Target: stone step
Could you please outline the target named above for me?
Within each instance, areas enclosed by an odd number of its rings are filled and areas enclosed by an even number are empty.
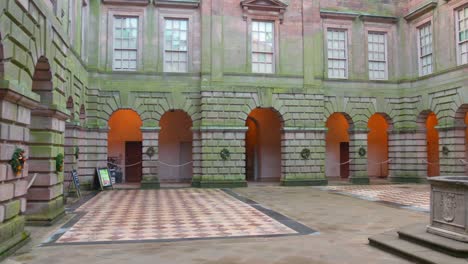
[[[414,225],[408,226],[397,231],[400,238],[438,251],[455,257],[464,258],[468,258],[468,243],[466,243],[447,238],[432,234],[426,232],[426,225],[418,224]]]
[[[457,258],[431,249],[399,238],[398,234],[395,232],[389,232],[378,235],[369,238],[369,243],[370,245],[390,253],[397,255],[415,263],[428,264],[467,264],[468,262],[465,258]]]

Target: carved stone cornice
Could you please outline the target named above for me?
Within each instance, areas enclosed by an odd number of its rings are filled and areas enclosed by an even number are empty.
[[[150,0],[102,0],[102,3],[107,4],[124,5],[133,5],[144,6],[149,4],[150,2]]]
[[[155,0],[154,3],[155,6],[165,7],[180,8],[198,8],[200,4],[200,1],[196,0],[182,0],[178,1],[168,0]]]
[[[244,0],[240,2],[243,12],[243,19],[246,21],[249,15],[257,15],[261,16],[264,15],[268,16],[277,17],[282,24],[284,17],[285,10],[286,12],[287,5],[281,1],[277,0]]]
[[[432,0],[421,6],[415,9],[410,11],[407,15],[404,16],[405,20],[410,21],[411,21],[419,17],[436,8],[438,4],[436,0]]]

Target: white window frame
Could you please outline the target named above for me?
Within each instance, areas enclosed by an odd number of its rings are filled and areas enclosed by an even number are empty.
[[[191,46],[190,39],[190,22],[189,18],[165,17],[163,19],[164,23],[163,28],[163,66],[164,72],[185,73],[189,72],[190,58],[190,44]],[[187,48],[185,52],[186,53],[186,67],[185,71],[169,71],[166,67],[166,51],[173,52],[183,52],[185,51],[181,51],[171,50],[166,49],[166,22],[167,20],[171,20],[186,21],[187,25],[186,35]]]
[[[433,45],[434,41],[433,34],[433,29],[432,20],[429,20],[417,26],[416,29],[417,39],[416,37],[417,42],[418,56],[418,68],[419,76],[424,76],[432,74],[434,71],[434,49]],[[423,56],[421,52],[421,29],[425,28],[425,27],[429,26],[430,27],[431,37],[431,53]],[[427,56],[431,56],[431,72],[423,74],[423,57],[429,57]]]
[[[258,19],[252,19],[249,24],[250,28],[249,30],[250,34],[250,62],[251,72],[257,74],[275,74],[276,72],[276,66],[275,68],[276,60],[276,49],[277,45],[276,40],[276,25],[275,21]],[[253,48],[253,24],[258,22],[261,23],[270,23],[272,26],[272,31],[271,33],[273,34],[272,43],[273,47],[272,48],[272,52],[268,52],[254,51]],[[271,65],[271,72],[254,72],[253,70],[254,60],[253,62],[254,53],[256,53],[271,54],[272,58]]]
[[[326,70],[328,78],[333,79],[348,79],[349,77],[349,53],[348,48],[349,42],[348,34],[349,30],[347,28],[327,27],[326,30],[326,39],[325,37],[326,48],[327,66]],[[328,56],[329,52],[328,41],[328,35],[329,31],[333,31],[344,32],[345,41],[344,50],[345,54],[345,58],[331,58]],[[330,76],[329,71],[329,64],[330,60],[344,60],[345,62],[345,77]]]
[[[455,10],[454,8],[455,25],[456,43],[457,60],[457,64],[460,65],[468,64],[468,58],[467,60],[464,64],[462,61],[462,51],[461,44],[467,43],[468,41],[468,39],[462,42],[460,40],[460,29],[459,22],[460,18],[459,15],[459,11],[462,10],[468,9],[468,5],[463,5],[459,7],[458,6]],[[468,19],[468,15],[465,19],[466,20]]]
[[[384,61],[374,60],[371,61],[369,57],[369,49],[367,49],[368,63],[368,69],[369,79],[372,80],[388,80],[388,63],[389,65],[388,56],[388,34],[387,32],[377,31],[368,31],[367,36],[367,43],[369,47],[369,35],[383,35],[384,41]],[[382,78],[371,78],[370,73],[371,72],[370,67],[370,63],[373,62],[377,62],[382,63],[382,61],[385,65],[384,72],[384,77]]]
[[[128,15],[115,14],[113,15],[112,16],[112,35],[111,33],[112,41],[112,58],[111,63],[113,72],[114,71],[130,71],[128,72],[136,71],[138,70],[139,64],[140,43],[140,33],[141,35],[140,22],[141,18],[140,16]],[[115,27],[114,23],[116,18],[133,18],[137,19],[137,27],[136,48],[134,49],[125,49],[121,48],[120,50],[134,50],[136,54],[135,63],[135,69],[116,69],[114,65],[114,60],[115,52],[116,48],[114,47],[115,43]]]

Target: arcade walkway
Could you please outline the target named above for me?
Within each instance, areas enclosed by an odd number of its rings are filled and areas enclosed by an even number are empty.
[[[100,263],[104,264],[143,263],[220,263],[239,264],[256,263],[297,264],[314,263],[318,264],[375,263],[393,264],[409,263],[399,258],[370,247],[367,238],[373,235],[411,224],[428,222],[429,217],[426,212],[399,207],[392,203],[375,202],[341,194],[353,191],[349,190],[327,190],[322,187],[301,187],[254,186],[230,191],[198,189],[173,189],[152,191],[122,190],[103,192],[70,214],[60,223],[48,229],[40,228],[30,228],[33,232],[33,242],[23,248],[5,262],[6,264],[29,263],[41,264],[50,263]],[[402,200],[410,200],[412,193],[421,189],[422,194],[427,185],[405,185],[403,195],[409,195]],[[367,185],[368,190],[377,187]]]

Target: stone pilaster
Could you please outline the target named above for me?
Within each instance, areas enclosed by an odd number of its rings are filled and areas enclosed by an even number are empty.
[[[65,133],[64,156],[65,154],[64,163],[64,191],[65,195],[68,195],[69,186],[71,183],[70,172],[74,169],[78,171],[78,167],[79,167],[77,155],[76,156],[77,147],[80,148],[79,142],[80,140],[80,132],[81,128],[76,124],[68,121],[65,125]],[[79,149],[78,152],[79,154]]]
[[[56,158],[59,154],[64,154],[64,143],[65,121],[68,116],[60,111],[41,105],[31,113],[31,117],[30,160],[29,158],[30,169],[29,173],[33,175],[37,173],[37,177],[28,193],[27,216],[28,222],[35,225],[48,225],[52,223],[64,214],[63,186],[64,172],[57,169]]]
[[[439,136],[440,164],[440,174],[444,176],[452,176],[450,175],[460,176],[467,175],[467,166],[466,162],[467,158],[466,139],[466,125],[461,126],[457,126],[444,128],[438,128]]]
[[[369,180],[367,168],[367,156],[367,142],[368,130],[363,128],[356,128],[349,131],[349,135],[350,139],[349,146],[350,166],[349,167],[350,171],[349,175],[350,175],[349,179],[351,183],[358,184],[368,184]],[[364,155],[360,154],[360,150],[366,150]]]
[[[25,220],[24,215],[27,201],[25,197],[27,190],[29,172],[29,163],[27,160],[21,173],[17,175],[14,173],[9,163],[16,148],[23,148],[27,157],[29,156],[29,129],[31,110],[37,105],[38,97],[33,95],[32,99],[6,88],[0,88],[0,263],[3,256],[10,253],[28,241],[30,235],[24,230]]]
[[[427,165],[424,160],[427,160],[427,146],[425,130],[393,130],[388,132],[389,159],[391,159],[389,166],[389,180],[393,182],[424,182],[427,175]]]
[[[247,184],[245,177],[245,139],[246,127],[204,127],[200,129],[201,135],[201,170],[202,176],[199,182],[193,181],[193,186],[197,187],[208,188],[231,187],[245,187]],[[231,156],[226,160],[222,159],[220,154],[223,149],[227,149]]]
[[[158,175],[158,161],[159,157],[158,146],[159,133],[160,129],[159,127],[149,128],[151,127],[142,127],[141,129],[143,141],[142,146],[143,156],[142,154],[143,161],[142,172],[143,174],[141,184],[141,189],[155,189],[160,187]],[[153,155],[151,156],[147,154],[149,148],[153,148]]]
[[[97,186],[94,186],[96,177],[96,168],[101,167],[107,167],[107,144],[108,128],[87,128],[81,130],[79,141],[80,151],[78,161],[79,167],[78,171],[80,182],[81,188],[86,189],[91,189]]]
[[[193,151],[192,155],[193,161],[193,172],[192,185],[195,186],[199,186],[202,179],[202,146],[201,131],[198,129],[192,129],[193,131],[193,140],[192,145]]]
[[[327,185],[327,180],[324,172],[325,145],[325,129],[307,129],[285,128],[282,134],[282,175],[281,184],[285,186],[321,185]],[[302,157],[301,152],[306,149],[310,151],[310,157]]]

